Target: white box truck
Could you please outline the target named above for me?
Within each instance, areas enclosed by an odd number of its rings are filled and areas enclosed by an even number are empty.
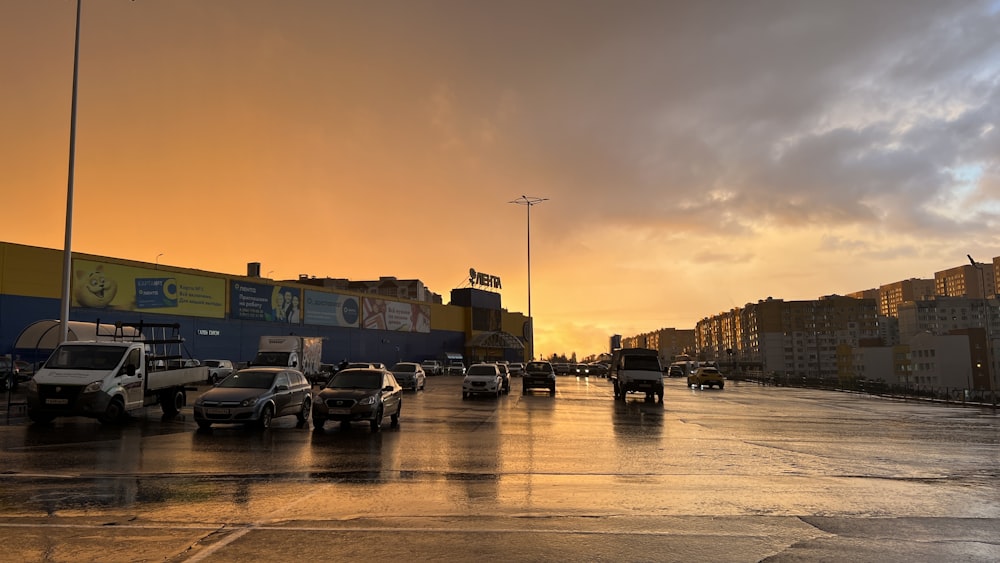
[[[628,392],[645,393],[646,400],[651,400],[655,397],[662,405],[664,392],[662,368],[657,350],[635,348],[614,349],[612,356],[612,360],[609,370],[609,376],[613,385],[615,398],[625,401]]]
[[[255,366],[267,366],[290,367],[297,369],[311,382],[316,383],[321,380],[325,382],[329,374],[321,369],[323,337],[310,337],[290,335],[286,336],[260,336],[257,354],[251,364]]]
[[[98,322],[94,340],[66,341],[59,345],[28,383],[26,396],[28,416],[35,423],[47,423],[60,416],[83,416],[95,418],[106,424],[122,421],[129,412],[158,403],[166,416],[176,415],[185,404],[187,387],[207,380],[208,370],[205,366],[171,369],[172,360],[182,359],[183,340],[179,335],[179,325],[167,323],[115,323],[114,334],[101,333],[102,325]],[[151,337],[147,338],[143,331],[149,331]]]

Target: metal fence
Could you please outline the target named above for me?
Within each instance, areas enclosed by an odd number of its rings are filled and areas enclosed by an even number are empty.
[[[922,385],[902,385],[890,384],[880,380],[867,380],[863,379],[845,380],[776,373],[763,374],[749,372],[727,375],[727,380],[744,381],[761,385],[824,389],[868,394],[888,397],[980,406],[991,406],[996,409],[998,405],[998,394],[989,390],[948,387],[934,387]]]

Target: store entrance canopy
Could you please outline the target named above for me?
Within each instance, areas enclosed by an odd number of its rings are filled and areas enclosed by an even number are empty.
[[[501,331],[479,333],[469,341],[468,347],[472,348],[489,349],[507,349],[524,350],[524,344],[516,337],[509,333]]]

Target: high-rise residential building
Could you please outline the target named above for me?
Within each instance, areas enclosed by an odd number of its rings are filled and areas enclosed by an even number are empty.
[[[977,298],[992,297],[996,295],[996,284],[993,264],[977,263],[976,267],[970,264],[959,266],[934,273],[935,295],[955,297],[968,297]]]
[[[883,285],[878,289],[879,311],[880,315],[890,317],[896,317],[899,304],[908,301],[916,301],[935,295],[935,280],[913,278]]]
[[[864,342],[878,342],[877,304],[874,298],[860,299],[834,295],[810,301],[788,301],[769,299],[702,320],[695,327],[700,358],[718,361],[724,365],[731,364],[731,369],[766,372],[775,371],[780,373],[834,379],[838,374],[838,346],[845,345],[857,347]]]
[[[901,303],[898,308],[900,342],[908,345],[914,336],[921,333],[940,334],[947,334],[957,330],[972,328],[986,328],[988,323],[990,334],[1000,335],[1000,310],[998,310],[996,301],[964,297],[955,297],[938,296],[917,301]]]

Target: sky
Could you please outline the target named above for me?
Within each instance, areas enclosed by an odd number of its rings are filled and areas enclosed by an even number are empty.
[[[770,297],[795,301],[863,290],[965,264],[967,253],[985,262],[1000,254],[1000,1],[906,0],[823,1],[461,0],[82,0],[72,247],[73,251],[241,275],[256,261],[265,277],[417,278],[448,302],[451,289],[467,286],[469,268],[501,277],[502,306],[512,311],[528,311],[528,207],[509,203],[523,196],[548,198],[530,210],[531,306],[539,355],[605,352],[610,334],[633,335],[662,328],[691,329],[701,319]],[[0,241],[61,249],[64,243],[76,2],[69,0],[0,0]]]

